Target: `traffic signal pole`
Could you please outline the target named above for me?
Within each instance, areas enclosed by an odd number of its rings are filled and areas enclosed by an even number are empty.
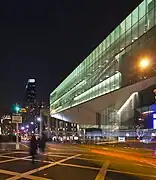
[[[21,149],[19,147],[19,127],[17,122],[16,125],[16,150],[17,150]]]
[[[20,149],[19,144],[19,126],[17,121],[16,126],[16,150],[19,150]],[[17,104],[16,102],[16,112],[17,116],[20,109],[18,105]]]

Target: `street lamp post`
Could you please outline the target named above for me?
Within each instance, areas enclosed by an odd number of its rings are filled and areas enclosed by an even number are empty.
[[[40,126],[39,130],[40,129],[39,133],[41,137],[42,133],[42,121],[41,117],[38,117],[37,120],[40,124],[39,128]],[[40,116],[41,116],[41,115],[40,114]]]

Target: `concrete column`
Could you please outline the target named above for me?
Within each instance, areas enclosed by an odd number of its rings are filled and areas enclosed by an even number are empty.
[[[58,123],[59,123],[57,119],[55,119],[56,123],[56,137],[58,137],[58,125],[59,127]]]
[[[43,126],[43,122],[42,113],[40,113],[40,134],[39,132],[40,136],[42,136]]]
[[[98,112],[96,112],[96,125],[99,127],[97,128],[101,128],[101,114]]]
[[[48,130],[47,128],[48,134],[48,138],[50,138],[51,131],[50,130],[50,115],[48,115],[47,118],[47,124]]]

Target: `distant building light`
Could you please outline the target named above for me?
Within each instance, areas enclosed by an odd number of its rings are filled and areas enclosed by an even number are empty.
[[[149,114],[155,112],[153,111],[146,111],[141,114]]]
[[[32,126],[34,123],[35,122],[31,122]]]
[[[22,130],[26,129],[23,127],[25,126],[21,127],[21,131]]]
[[[39,121],[40,123],[41,119],[40,116],[39,118],[38,116],[37,121]]]
[[[28,82],[31,83],[35,83],[35,79],[29,79]]]

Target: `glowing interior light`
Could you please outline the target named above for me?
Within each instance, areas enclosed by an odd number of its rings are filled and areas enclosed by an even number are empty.
[[[118,111],[117,113],[120,114],[124,109],[124,108],[128,106],[130,102],[135,96],[136,94],[137,96],[138,92],[136,92],[132,94],[123,105]]]
[[[156,120],[153,120],[153,129],[156,129]]]
[[[31,83],[35,83],[35,79],[29,79],[28,82]]]

